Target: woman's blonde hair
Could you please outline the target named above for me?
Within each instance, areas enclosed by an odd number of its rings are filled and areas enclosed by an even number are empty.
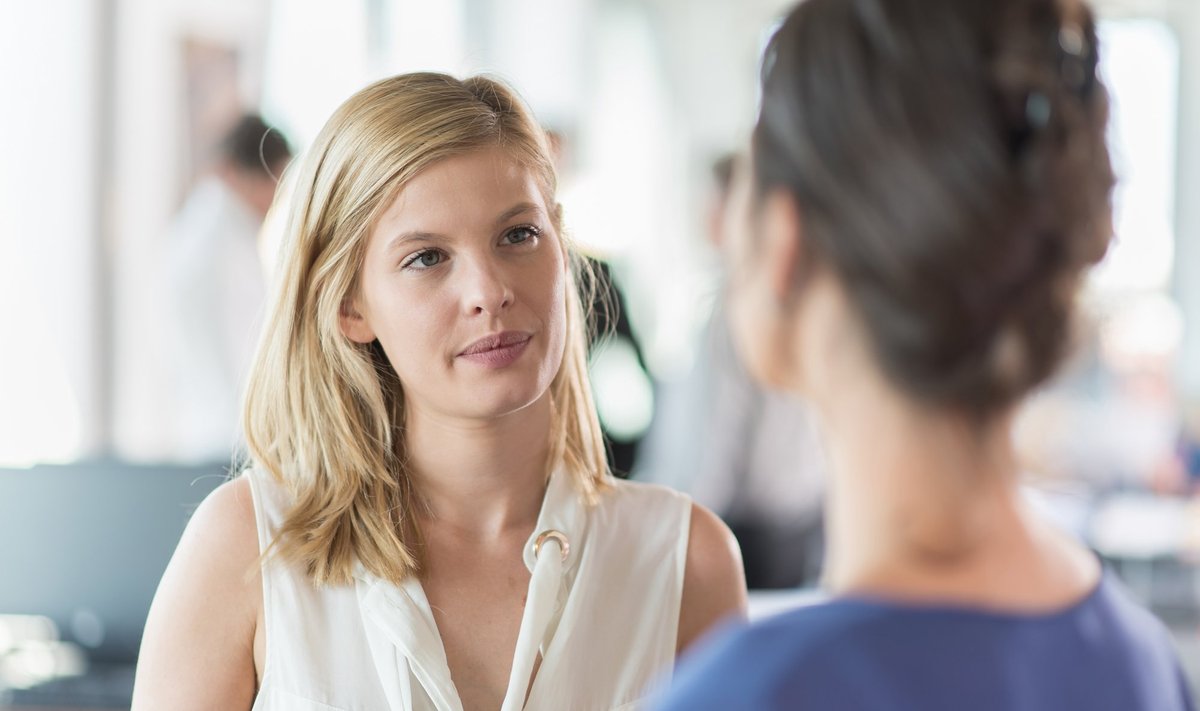
[[[545,134],[514,91],[493,79],[476,77],[460,80],[443,74],[413,73],[382,80],[359,91],[335,111],[300,164],[287,173],[291,196],[274,299],[249,379],[243,421],[250,458],[287,489],[293,503],[267,552],[302,568],[317,585],[349,584],[357,562],[384,580],[400,581],[420,569],[414,514],[421,502],[406,466],[403,388],[378,343],[357,344],[342,335],[338,312],[355,291],[370,229],[408,181],[438,160],[500,145],[538,177],[557,233],[562,237],[561,209],[555,200],[556,178]],[[609,480],[604,448],[587,378],[586,321],[579,291],[567,288],[566,345],[562,364],[550,387],[553,415],[548,468],[561,467],[574,478],[583,497],[592,502]],[[572,271],[578,280],[583,263],[574,257]]]

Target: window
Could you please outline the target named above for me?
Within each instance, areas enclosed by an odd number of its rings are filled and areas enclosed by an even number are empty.
[[[100,384],[98,335],[102,318],[96,307],[97,265],[101,257],[96,229],[96,133],[99,83],[95,75],[100,4],[83,0],[58,0],[44,3],[6,3],[0,6],[0,86],[4,86],[9,110],[0,113],[0,267],[0,457],[0,466],[21,466],[43,461],[67,461],[97,448],[97,412]]]

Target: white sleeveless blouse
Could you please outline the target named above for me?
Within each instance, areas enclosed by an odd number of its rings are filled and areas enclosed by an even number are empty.
[[[650,685],[668,681],[674,660],[691,512],[690,498],[655,485],[616,481],[592,508],[583,503],[569,474],[557,473],[551,477],[535,529],[523,555],[532,576],[503,711],[631,711],[651,693]],[[252,711],[462,711],[431,609],[418,579],[410,578],[398,586],[377,578],[359,565],[353,586],[317,588],[301,572],[270,559],[263,569],[266,670]],[[261,550],[270,544],[288,506],[287,493],[263,470],[248,470]],[[538,653],[543,660],[531,687],[527,681]]]

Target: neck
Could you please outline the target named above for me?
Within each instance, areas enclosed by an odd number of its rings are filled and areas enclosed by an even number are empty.
[[[1041,610],[1072,601],[1092,585],[1099,572],[1092,557],[1026,510],[1018,489],[1019,468],[1011,441],[1011,415],[1005,414],[984,425],[970,425],[965,417],[919,405],[887,384],[877,370],[855,369],[854,377],[838,377],[829,372],[831,387],[813,397],[825,429],[833,475],[829,491],[826,584],[836,594],[864,594],[889,598],[947,601],[1012,609]]]
[[[1015,466],[1003,438],[1003,426],[988,432],[971,432],[944,418],[916,412],[894,400],[889,403],[875,396],[872,408],[856,408],[846,399],[822,410],[831,463],[835,471],[829,494],[830,544],[828,582],[836,591],[859,588],[899,567],[917,573],[924,569],[943,571],[967,564],[981,554],[1000,528],[1012,523],[1016,509]]]
[[[440,526],[449,526],[472,538],[496,538],[518,529],[530,527],[536,522],[547,482],[551,412],[548,392],[536,402],[516,412],[497,418],[486,420],[457,418],[411,406],[407,414],[406,439],[410,468],[420,494],[428,505],[430,518]]]

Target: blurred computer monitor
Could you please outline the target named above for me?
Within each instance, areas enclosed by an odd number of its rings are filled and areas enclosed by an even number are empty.
[[[193,511],[209,492],[227,479],[227,465],[185,466],[156,466],[98,462],[13,470],[0,469],[0,614],[28,614],[45,616],[56,622],[62,639],[82,645],[92,662],[122,664],[135,662],[148,609],[159,580]]]

